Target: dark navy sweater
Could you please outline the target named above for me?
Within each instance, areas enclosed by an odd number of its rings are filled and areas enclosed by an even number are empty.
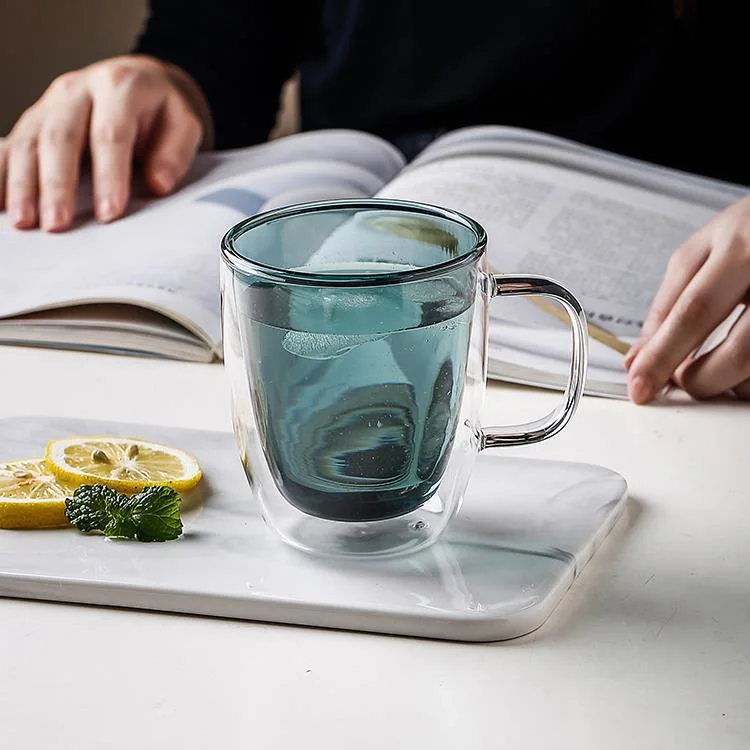
[[[739,111],[747,96],[745,42],[748,30],[740,0],[709,0],[696,10],[694,0],[277,0],[152,0],[150,16],[136,49],[176,64],[192,75],[206,94],[214,118],[217,148],[237,147],[265,140],[276,116],[281,85],[296,70],[300,71],[302,129],[344,127],[370,131],[398,143],[406,137],[480,124],[502,124],[536,129],[628,155],[750,184],[745,125]]]

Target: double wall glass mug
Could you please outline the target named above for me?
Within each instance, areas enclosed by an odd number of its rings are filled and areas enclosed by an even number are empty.
[[[285,541],[308,552],[347,556],[383,556],[420,550],[437,540],[460,507],[477,454],[487,448],[535,443],[561,431],[576,410],[584,388],[587,357],[587,328],[580,304],[568,290],[545,277],[495,274],[487,272],[485,231],[477,222],[457,212],[411,202],[374,199],[309,203],[275,210],[241,221],[222,240],[222,308],[225,363],[231,383],[234,430],[249,484],[268,525]],[[481,411],[486,388],[489,303],[493,298],[535,294],[554,298],[565,308],[572,324],[572,353],[569,382],[557,409],[537,421],[511,427],[482,428]],[[502,260],[502,237],[492,239]]]

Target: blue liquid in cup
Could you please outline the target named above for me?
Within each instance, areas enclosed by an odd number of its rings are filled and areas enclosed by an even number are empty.
[[[310,516],[339,521],[376,521],[400,516],[418,508],[434,494],[444,472],[457,427],[470,339],[476,272],[470,266],[430,280],[374,287],[342,288],[254,283],[242,291],[240,323],[260,442],[278,488],[290,503]],[[342,271],[360,273],[404,270],[404,266],[379,263],[348,263]],[[331,269],[306,267],[311,274]]]

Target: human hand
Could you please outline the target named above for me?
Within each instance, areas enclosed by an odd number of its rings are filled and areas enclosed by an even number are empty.
[[[707,398],[733,391],[738,398],[750,400],[750,308],[746,308],[734,324],[726,339],[709,353],[695,358],[694,353],[714,330],[726,319],[736,306],[750,301],[750,195],[730,206],[701,229],[676,251],[670,260],[664,280],[653,302],[644,326],[641,340],[630,350],[627,359],[629,396],[635,403],[642,404],[652,400],[671,379],[695,398]]]
[[[185,175],[206,133],[206,121],[198,115],[208,111],[196,85],[184,73],[146,56],[121,56],[58,77],[38,101],[23,114],[5,141],[0,143],[0,211],[5,207],[14,226],[23,229],[39,226],[48,231],[62,231],[71,225],[75,212],[75,200],[82,157],[88,148],[91,158],[95,214],[100,221],[110,221],[122,215],[129,199],[133,159],[142,159],[146,183],[155,194],[162,195],[171,191]]]

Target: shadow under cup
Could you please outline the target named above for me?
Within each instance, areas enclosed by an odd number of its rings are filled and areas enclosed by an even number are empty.
[[[416,204],[371,200],[353,203],[337,202],[291,207],[247,220],[230,231],[223,242],[223,291],[225,358],[232,382],[235,429],[249,479],[269,524],[294,545],[321,552],[378,554],[422,547],[440,533],[458,506],[477,449],[478,414],[483,388],[487,301],[478,291],[479,262],[486,247],[482,228],[459,214]]]

